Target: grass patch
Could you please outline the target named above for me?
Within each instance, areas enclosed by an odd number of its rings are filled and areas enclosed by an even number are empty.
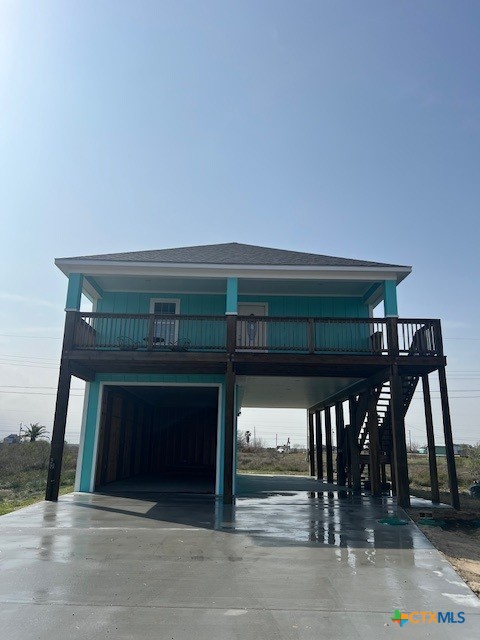
[[[408,461],[410,484],[411,492],[422,497],[421,493],[430,488],[430,480],[428,456],[417,454],[409,454]],[[456,456],[455,459],[459,489],[463,493],[467,493],[468,488],[472,485],[474,480],[480,478],[480,468],[475,457],[462,457]],[[437,456],[437,466],[440,493],[449,494],[449,489],[446,457]]]
[[[50,443],[43,441],[16,444],[0,443],[0,516],[44,499],[50,450]],[[60,488],[60,493],[63,494],[73,490],[78,449],[78,445],[67,445],[64,450]]]
[[[291,451],[283,453],[279,453],[275,448],[252,448],[238,451],[237,466],[238,471],[245,473],[278,474],[303,475],[308,475],[309,471],[309,466],[305,451]]]

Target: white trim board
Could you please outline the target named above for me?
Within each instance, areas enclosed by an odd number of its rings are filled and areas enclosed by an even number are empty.
[[[238,311],[238,308],[243,305],[244,306],[258,307],[262,307],[265,311],[265,312],[264,316],[258,316],[261,317],[268,317],[268,313],[269,311],[267,302],[259,301],[255,301],[239,300],[237,304],[237,309],[238,313],[239,316],[244,315]]]
[[[79,445],[79,449],[77,459],[75,476],[74,491],[79,491],[80,487],[81,475],[83,463],[83,459],[85,440],[86,425],[90,391],[90,382],[86,382],[85,385],[81,425]]]
[[[156,303],[175,303],[176,307],[175,308],[175,315],[180,314],[180,306],[181,300],[178,298],[172,298],[164,297],[154,298],[150,298],[150,303],[149,312],[154,314],[154,307]]]
[[[59,259],[54,262],[66,275],[79,271],[85,275],[143,275],[186,276],[196,278],[208,276],[213,277],[245,277],[245,273],[251,278],[265,278],[278,279],[289,277],[293,279],[316,279],[333,280],[338,279],[363,280],[384,280],[393,279],[399,282],[405,278],[411,271],[411,267],[393,267],[317,266],[270,265],[224,265],[147,263],[141,262],[106,261]]]
[[[256,291],[243,291],[238,293],[238,297],[249,296],[285,297],[312,298],[345,298],[362,299],[365,294],[360,293],[356,294],[340,293],[297,293],[293,292],[279,293],[270,293],[266,291],[260,293]],[[197,290],[186,290],[178,291],[179,290],[170,292],[174,295],[198,295],[219,296],[226,297],[226,292],[213,292]],[[150,290],[139,289],[133,290],[126,290],[122,288],[110,288],[104,292],[107,293],[142,294],[154,294],[157,292]]]

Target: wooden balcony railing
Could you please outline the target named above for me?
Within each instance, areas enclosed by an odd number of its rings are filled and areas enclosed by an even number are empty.
[[[73,345],[75,349],[127,350],[161,350],[226,351],[226,316],[197,316],[175,315],[81,313],[77,314]]]
[[[434,356],[443,355],[440,320],[381,318],[354,318],[218,316],[92,313],[72,312],[75,316],[74,320],[72,350],[131,351],[176,351],[246,353],[251,352],[311,354],[397,355],[402,356],[413,355]]]

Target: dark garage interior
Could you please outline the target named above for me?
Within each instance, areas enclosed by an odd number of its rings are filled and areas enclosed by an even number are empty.
[[[136,490],[179,491],[213,493],[215,489],[216,450],[218,411],[218,388],[194,386],[112,386],[104,386],[101,412],[96,474],[96,490],[109,491]]]

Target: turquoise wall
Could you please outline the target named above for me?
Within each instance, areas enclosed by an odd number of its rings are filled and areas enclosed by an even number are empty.
[[[227,313],[232,314],[237,313],[238,291],[238,278],[229,277],[227,280],[226,311]]]
[[[226,307],[226,296],[220,295],[180,294],[147,293],[125,292],[105,292],[104,297],[98,301],[97,308],[97,312],[112,313],[120,313],[145,314],[150,312],[150,301],[155,298],[176,299],[180,299],[180,313],[188,315],[224,315]]]
[[[384,282],[383,286],[384,294],[384,311],[385,317],[398,317],[397,291],[396,290],[396,281],[388,280]]]
[[[66,310],[80,310],[83,281],[83,275],[78,273],[70,273],[69,278],[67,291],[66,306]]]
[[[314,316],[325,317],[349,317],[360,318],[369,316],[369,312],[368,305],[363,302],[361,298],[347,297],[319,297],[297,296],[263,296],[239,295],[239,302],[266,302],[268,305],[268,316],[275,316],[308,317]]]
[[[363,302],[361,298],[347,297],[330,297],[239,295],[239,302],[268,302],[268,316],[282,316],[303,317],[312,316],[335,317],[368,317],[369,313],[368,305]],[[105,292],[105,296],[97,302],[97,312],[144,314],[150,312],[150,299],[155,298],[180,299],[180,313],[188,315],[224,315],[226,310],[226,295],[196,294],[177,294],[121,292]]]
[[[146,384],[153,383],[175,383],[186,384],[190,383],[201,384],[222,384],[220,391],[221,395],[221,430],[217,445],[217,460],[219,483],[218,491],[221,495],[223,488],[225,404],[225,395],[223,391],[224,375],[201,374],[183,375],[135,374],[98,374],[95,381],[90,383],[90,389],[88,397],[83,438],[83,450],[81,464],[79,468],[80,477],[78,486],[80,492],[90,492],[91,486],[92,471],[95,465],[95,443],[98,424],[101,383],[123,382],[128,383],[138,382]]]

